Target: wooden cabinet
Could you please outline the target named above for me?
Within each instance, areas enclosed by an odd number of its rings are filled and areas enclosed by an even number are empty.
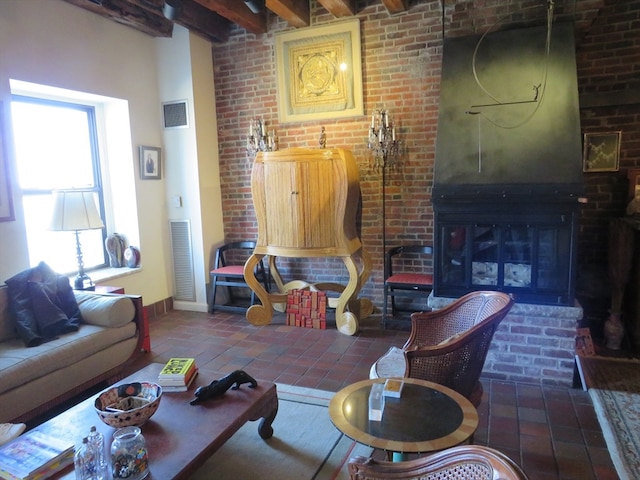
[[[247,319],[254,324],[267,324],[271,321],[273,304],[285,301],[289,284],[284,283],[277,269],[275,257],[316,257],[333,256],[342,258],[349,272],[349,283],[345,286],[324,283],[322,288],[331,288],[341,292],[336,309],[336,322],[339,330],[352,335],[357,331],[357,317],[360,305],[355,297],[370,274],[370,258],[363,248],[356,227],[356,215],[359,199],[359,173],[357,165],[350,151],[342,149],[315,149],[294,148],[271,152],[258,152],[253,168],[251,185],[258,226],[258,236],[254,253],[245,266],[246,281],[263,303],[252,307],[247,312]],[[270,271],[279,289],[278,293],[269,294],[253,275],[254,267],[265,255],[269,256]]]

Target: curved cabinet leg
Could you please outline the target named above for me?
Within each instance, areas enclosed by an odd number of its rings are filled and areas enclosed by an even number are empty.
[[[358,293],[369,278],[372,264],[370,254],[363,247],[358,253],[361,260],[362,268],[358,280]],[[368,299],[363,298],[358,300],[360,302],[359,306],[360,316],[359,318],[366,318],[372,314],[374,310],[373,303]]]
[[[348,305],[351,305],[359,287],[358,282],[359,275],[357,266],[352,257],[342,257],[344,263],[349,273],[349,282],[340,296],[336,310],[336,325],[338,330],[342,333],[349,335],[354,335],[358,329],[357,307],[355,312],[345,311]]]
[[[255,278],[255,267],[265,255],[252,254],[245,263],[244,270],[245,281],[258,297],[263,305],[253,305],[247,310],[246,315],[247,320],[253,325],[260,326],[270,324],[273,316],[273,309],[269,293],[265,289],[263,285]]]

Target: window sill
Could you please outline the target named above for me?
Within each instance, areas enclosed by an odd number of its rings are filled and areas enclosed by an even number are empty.
[[[133,268],[123,267],[121,268],[105,268],[86,272],[94,283],[96,284],[121,277],[128,276],[136,273],[142,270],[139,268]],[[69,276],[70,282],[72,286],[76,276],[76,274]]]

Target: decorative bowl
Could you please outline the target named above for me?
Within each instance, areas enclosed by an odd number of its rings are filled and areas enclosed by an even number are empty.
[[[101,420],[106,424],[115,428],[130,426],[139,426],[146,422],[158,409],[162,394],[162,389],[160,385],[150,382],[136,382],[112,387],[99,394],[94,404],[96,412]]]

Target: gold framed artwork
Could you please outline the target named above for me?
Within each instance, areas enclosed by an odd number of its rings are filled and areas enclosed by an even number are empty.
[[[598,133],[584,133],[583,156],[583,172],[590,172],[619,171],[619,164],[621,131]]]
[[[279,33],[275,36],[279,122],[284,123],[352,117],[364,114],[362,87],[360,24],[358,18],[326,25]]]
[[[4,107],[3,102],[0,102],[0,222],[12,221],[15,220],[11,189],[11,184],[9,174],[8,160],[6,156],[3,119],[4,121]]]

